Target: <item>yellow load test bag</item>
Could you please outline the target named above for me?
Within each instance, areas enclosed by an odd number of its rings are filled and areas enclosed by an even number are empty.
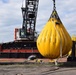
[[[58,15],[56,10],[54,9],[52,13],[50,18],[42,30],[37,39],[37,47],[39,51],[41,54],[42,55],[45,57],[52,59],[55,59],[61,56],[65,55],[71,50],[72,46],[72,41],[70,36],[65,28],[62,23]]]

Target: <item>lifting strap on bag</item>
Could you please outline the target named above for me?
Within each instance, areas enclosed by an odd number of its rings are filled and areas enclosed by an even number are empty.
[[[54,4],[53,9],[53,11],[51,15],[51,18],[55,18],[55,19],[59,20],[60,23],[62,23],[60,19],[56,10],[55,1],[56,0],[53,0],[53,6]],[[62,40],[60,40],[60,57],[62,57]],[[60,34],[56,27],[55,28],[56,30],[59,35],[60,38]],[[55,25],[54,24],[54,26],[55,26]]]

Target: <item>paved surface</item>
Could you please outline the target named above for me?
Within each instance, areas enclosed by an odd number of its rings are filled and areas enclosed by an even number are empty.
[[[71,62],[68,63],[66,58],[62,58],[58,60],[59,63],[57,68],[54,64],[55,63],[51,63],[51,60],[47,59],[39,59],[43,61],[41,62],[29,61],[26,59],[0,59],[0,63],[5,63],[3,64],[4,65],[0,64],[0,75],[73,75],[71,74],[76,75],[76,62],[69,63]],[[15,64],[14,63],[14,62],[19,62]],[[4,64],[7,63],[8,63],[8,65]],[[9,63],[13,63],[14,64],[9,64]],[[25,62],[24,63],[24,64],[21,63]]]
[[[44,64],[46,65],[42,64],[27,64],[21,65],[18,64],[14,65],[0,65],[0,75],[73,75],[71,74],[76,75],[76,67],[68,67],[70,68],[66,67],[67,68],[63,67],[58,67],[52,66],[49,64]]]

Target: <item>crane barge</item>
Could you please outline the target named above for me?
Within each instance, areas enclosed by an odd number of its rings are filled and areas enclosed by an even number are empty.
[[[22,15],[23,19],[22,28],[15,28],[15,33],[14,37],[15,35],[15,40],[12,42],[1,43],[0,46],[0,58],[26,58],[31,55],[34,54],[38,57],[42,58],[40,57],[42,57],[40,53],[38,51],[36,45],[36,41],[37,35],[35,30],[36,22],[38,8],[39,0],[25,0],[25,4],[23,7],[23,4],[21,8],[22,12]]]
[[[38,8],[39,0],[25,0],[25,4],[23,8],[23,6],[21,7],[23,20],[22,27],[20,28],[15,28],[15,35],[14,36],[15,40],[12,42],[1,43],[0,46],[0,58],[27,58],[31,55],[33,54],[37,56],[39,58],[43,58],[43,56],[38,52],[36,44],[37,34],[35,30],[36,22]],[[72,51],[72,55],[67,58],[68,61],[76,61],[76,49],[75,44],[76,46],[76,41],[73,41]],[[56,1],[54,0],[53,0],[54,2]]]

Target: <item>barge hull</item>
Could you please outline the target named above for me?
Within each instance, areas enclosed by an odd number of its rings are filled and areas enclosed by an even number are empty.
[[[0,58],[27,58],[32,55],[36,55],[37,58],[43,58],[43,56],[39,53],[37,49],[36,42],[32,41],[15,41],[11,42],[5,43],[0,44]]]

